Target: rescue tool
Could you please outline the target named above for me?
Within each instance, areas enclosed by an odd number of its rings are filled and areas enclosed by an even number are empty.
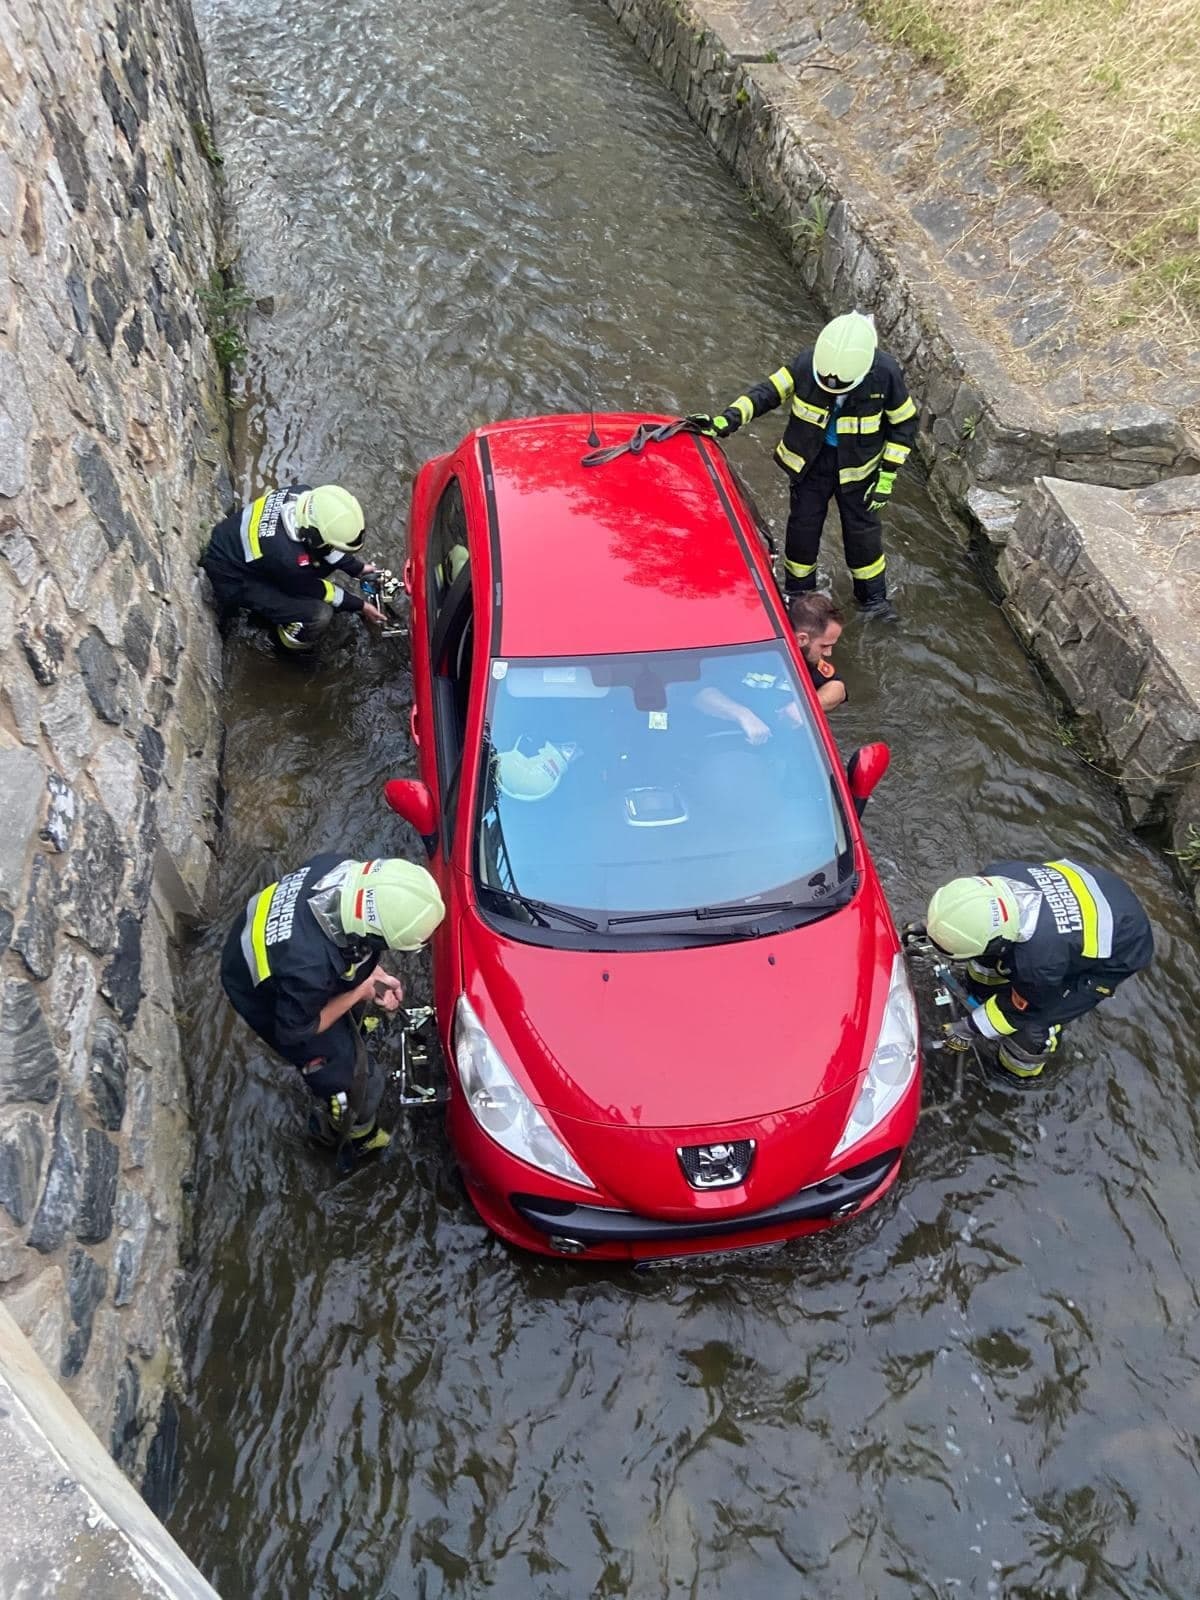
[[[383,611],[388,619],[382,626],[380,631],[382,637],[392,637],[402,635],[405,631],[397,600],[401,587],[401,581],[387,568],[362,576],[359,580],[359,586],[365,599]]]

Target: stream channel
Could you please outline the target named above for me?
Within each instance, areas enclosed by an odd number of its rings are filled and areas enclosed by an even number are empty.
[[[347,619],[314,676],[299,676],[247,631],[227,649],[227,813],[218,925],[188,950],[184,985],[199,1136],[196,1260],[184,1303],[190,1353],[172,1530],[227,1600],[662,1597],[811,1600],[1197,1596],[1200,1577],[1194,1534],[1200,1473],[1200,1181],[1197,1170],[1197,929],[1163,859],[1126,830],[1111,788],[1071,746],[1047,692],[912,472],[902,475],[887,535],[902,627],[849,625],[838,657],[852,694],[834,725],[843,750],[883,737],[894,758],[865,828],[898,922],[920,915],[934,885],[999,855],[1106,862],[1128,877],[1155,920],[1157,964],[1072,1033],[1044,1087],[1023,1095],[990,1085],[970,1066],[958,1100],[946,1056],[930,1058],[923,1116],[898,1185],[874,1211],[812,1244],[641,1275],[520,1256],[484,1232],[461,1191],[436,1117],[403,1124],[385,1163],[339,1182],[302,1137],[303,1090],[231,1014],[216,985],[220,939],[252,890],[324,847],[366,858],[417,844],[380,801],[383,778],[411,772],[407,639],[378,642]],[[810,339],[820,315],[706,142],[596,0],[199,0],[243,281],[274,310],[253,317],[238,466],[240,493],[296,478],[345,483],[368,508],[368,555],[399,567],[409,487],[418,465],[485,419],[588,407],[673,411],[719,407]],[[730,452],[779,528],[786,486],[770,462],[777,417],[741,433]],[[848,600],[838,540],[827,536],[823,564]],[[428,993],[420,963],[405,958],[411,997]]]

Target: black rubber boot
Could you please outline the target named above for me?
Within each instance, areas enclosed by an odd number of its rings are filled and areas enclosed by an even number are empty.
[[[886,576],[882,575],[866,580],[854,580],[853,587],[855,601],[864,619],[890,623],[899,622],[899,614],[887,595]]]
[[[1023,1088],[1028,1088],[1038,1082],[1051,1052],[1048,1048],[1039,1052],[1031,1051],[1015,1044],[1008,1039],[999,1045],[994,1069],[1000,1079]]]
[[[783,596],[786,602],[800,595],[815,592],[817,587],[816,572],[805,578],[797,578],[790,575],[786,575],[783,591]]]

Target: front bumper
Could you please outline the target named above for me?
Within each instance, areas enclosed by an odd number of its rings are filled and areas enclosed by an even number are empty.
[[[799,1224],[828,1222],[851,1214],[893,1176],[903,1152],[897,1147],[846,1169],[759,1212],[692,1222],[676,1222],[645,1217],[626,1211],[518,1193],[508,1196],[514,1211],[556,1249],[563,1248],[557,1241],[569,1241],[569,1246],[591,1249],[599,1246],[683,1243],[788,1228]]]

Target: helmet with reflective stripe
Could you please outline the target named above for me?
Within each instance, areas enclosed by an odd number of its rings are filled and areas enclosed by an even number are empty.
[[[364,531],[364,517],[359,501],[349,492],[337,485],[323,485],[304,492],[298,497],[295,508],[295,521],[298,529],[311,528],[316,530],[325,545],[343,551],[354,552],[362,546]]]
[[[445,908],[436,882],[426,868],[402,859],[392,858],[352,864],[341,889],[339,912],[343,928],[349,935],[381,937],[392,950],[417,951],[429,938],[444,918]]]
[[[1019,931],[1019,906],[1012,886],[1005,878],[972,876],[954,879],[935,892],[928,906],[926,925],[929,936],[938,947],[956,960],[982,955],[994,939],[1015,941]]]
[[[839,394],[848,392],[861,382],[871,368],[877,349],[877,337],[872,316],[853,311],[834,318],[820,331],[813,350],[813,374],[819,386],[827,392]]]
[[[536,754],[528,755],[520,749],[521,738],[512,749],[497,753],[495,760],[496,782],[502,793],[512,799],[522,801],[535,801],[549,796],[560,783],[568,763],[568,757],[554,745],[548,742],[544,743]]]

